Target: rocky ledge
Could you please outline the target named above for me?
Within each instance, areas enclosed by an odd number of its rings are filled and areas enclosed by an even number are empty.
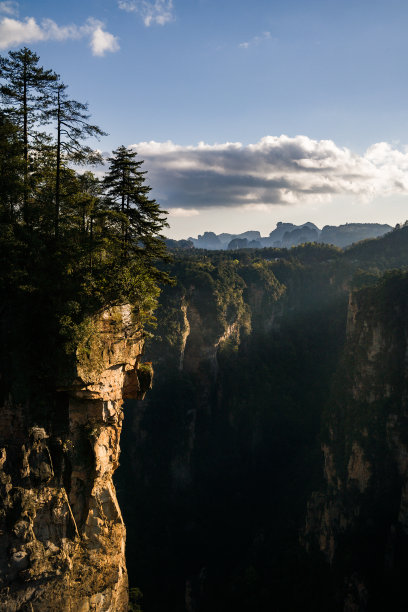
[[[122,612],[128,609],[127,574],[125,560],[125,530],[113,482],[113,474],[118,466],[120,437],[123,417],[122,399],[143,396],[151,381],[150,366],[140,364],[143,342],[143,334],[134,317],[130,305],[114,306],[90,320],[84,340],[78,348],[72,376],[55,389],[53,408],[46,419],[34,418],[29,400],[18,404],[9,393],[0,414],[0,609],[10,611],[45,611],[76,612],[99,611]]]

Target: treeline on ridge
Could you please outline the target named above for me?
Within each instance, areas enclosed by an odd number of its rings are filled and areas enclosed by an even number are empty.
[[[102,160],[102,155],[86,143],[89,138],[100,138],[106,134],[91,122],[87,104],[70,99],[66,86],[57,74],[40,66],[38,56],[27,47],[0,57],[0,284],[6,304],[19,303],[38,311],[46,310],[67,342],[74,340],[78,324],[87,315],[109,304],[129,301],[139,305],[141,319],[150,317],[159,292],[158,283],[169,279],[157,266],[157,262],[166,259],[166,246],[160,231],[167,226],[165,213],[151,196],[142,165],[134,150],[119,146],[108,160],[109,166],[102,179],[86,169]],[[82,172],[74,171],[73,165],[86,166]]]

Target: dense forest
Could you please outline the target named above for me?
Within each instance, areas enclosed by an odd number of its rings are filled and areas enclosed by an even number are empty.
[[[91,122],[87,104],[70,98],[67,87],[56,72],[41,67],[38,56],[27,48],[17,51],[12,51],[0,60],[0,284],[3,301],[2,306],[10,316],[17,311],[27,324],[22,333],[29,352],[31,345],[36,352],[42,345],[45,355],[70,353],[77,344],[87,317],[108,305],[130,302],[137,307],[140,324],[151,318],[159,292],[159,283],[168,281],[167,273],[157,267],[157,262],[166,259],[166,248],[161,232],[167,226],[165,213],[150,195],[145,173],[136,152],[123,146],[118,147],[106,161],[107,167],[101,177],[90,172],[92,165],[104,162],[94,145],[105,133]]]

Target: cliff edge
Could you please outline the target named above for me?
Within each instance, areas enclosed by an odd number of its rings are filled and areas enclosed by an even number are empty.
[[[408,338],[408,275],[399,271],[385,276],[378,286],[366,288],[351,294],[348,312],[347,337],[344,353],[335,378],[329,403],[323,417],[324,489],[314,493],[309,501],[303,539],[308,550],[319,550],[329,563],[336,596],[345,612],[388,609],[399,610],[407,609],[408,602],[404,578],[408,565],[408,378],[407,374]]]
[[[12,392],[7,393],[0,415],[0,609],[10,611],[100,611],[123,612],[128,610],[127,574],[125,560],[125,529],[112,478],[118,465],[120,437],[123,417],[122,406],[123,399],[141,397],[150,383],[150,375],[139,363],[143,345],[143,334],[134,316],[131,305],[114,306],[89,320],[84,337],[77,349],[69,376],[53,390],[53,397],[44,397],[44,404],[51,402],[53,406],[33,407],[29,397],[15,399]]]

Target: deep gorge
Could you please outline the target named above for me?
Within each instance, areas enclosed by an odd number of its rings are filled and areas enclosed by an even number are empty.
[[[403,222],[408,152],[403,148],[403,107],[393,106],[388,127],[377,103],[390,102],[391,81],[402,91],[397,61],[405,38],[398,10],[381,14],[381,37],[373,18],[352,7],[356,38],[365,48],[353,47],[353,29],[341,27],[344,7],[329,8],[333,30],[320,7],[248,7],[218,5],[202,2],[195,32],[192,3],[188,3],[188,36],[181,36],[183,4],[169,0],[118,1],[103,9],[104,20],[85,15],[85,3],[32,8],[35,16],[19,16],[19,2],[0,1],[0,47],[13,49],[0,56],[0,609],[9,612],[403,612],[407,611],[408,519],[408,221]],[[98,141],[109,135],[91,119],[88,103],[73,99],[58,69],[72,64],[73,90],[89,92],[99,115],[111,121],[112,139],[99,147]],[[14,48],[27,40],[39,45],[73,44],[67,57],[55,55],[57,72],[41,65],[39,55],[28,47]],[[263,234],[280,206],[294,222],[305,210],[319,224],[278,222],[268,237],[247,227],[258,221]],[[315,133],[337,134],[343,144],[290,134],[294,125],[312,126]],[[129,13],[121,38],[107,30],[114,6]],[[80,12],[85,21],[59,22],[50,17],[53,11]],[[99,70],[104,54],[118,52],[126,37],[133,43],[114,61]],[[370,121],[381,141],[367,141],[364,155],[351,150],[368,138]],[[258,18],[282,32],[249,33]],[[213,228],[194,238],[175,240],[205,226]],[[263,134],[265,124],[286,132],[280,136]],[[315,25],[326,23],[324,35],[317,45]],[[353,222],[374,217],[397,225]],[[150,30],[134,32],[134,17]],[[288,121],[297,109],[303,113],[300,123]],[[81,47],[85,42],[93,57],[89,64]],[[383,35],[394,19],[393,39]],[[305,84],[317,93],[315,100],[305,94]],[[201,138],[198,145],[187,144],[193,133]],[[243,142],[221,142],[228,133]],[[357,101],[371,101],[356,115]],[[164,24],[170,36],[156,35]],[[149,185],[145,161],[155,185]],[[336,218],[342,225],[322,225]]]
[[[406,610],[404,580],[407,563],[407,320],[408,296],[406,227],[377,240],[365,242],[346,251],[319,245],[306,245],[295,249],[226,253],[177,254],[167,270],[178,282],[164,289],[156,313],[157,327],[143,328],[134,305],[115,306],[89,318],[74,356],[61,353],[48,332],[52,319],[36,297],[2,313],[1,507],[1,604],[5,610],[128,610],[189,612],[235,610]],[[36,311],[38,326],[29,325]],[[128,604],[128,576],[131,596]]]
[[[145,610],[381,610],[392,601],[393,609],[406,609],[402,577],[406,564],[406,538],[404,530],[405,427],[406,393],[406,275],[396,272],[381,282],[380,260],[383,268],[403,254],[397,245],[394,252],[387,241],[371,241],[344,255],[305,248],[285,257],[266,257],[260,252],[225,257],[201,255],[195,263],[184,256],[173,265],[180,284],[164,291],[154,338],[147,342],[146,358],[155,364],[155,383],[145,403],[127,402],[121,471],[117,473],[119,497],[128,529],[127,558],[131,583],[143,590]],[[370,260],[366,252],[377,248],[379,253]],[[129,492],[130,481],[139,495]],[[405,239],[394,233],[393,240]]]

